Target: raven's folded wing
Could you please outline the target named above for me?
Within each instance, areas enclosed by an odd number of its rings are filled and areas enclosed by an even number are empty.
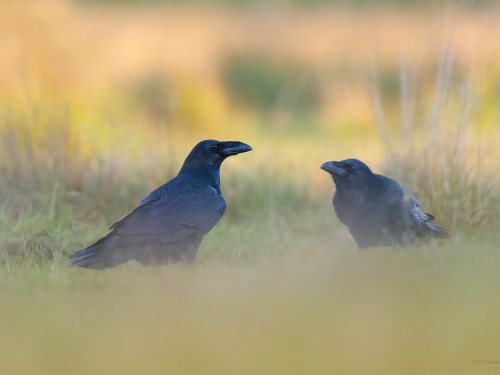
[[[165,243],[174,242],[193,234],[203,235],[207,234],[224,214],[226,207],[225,199],[211,187],[194,186],[185,189],[175,194],[168,194],[155,201],[151,201],[140,206],[114,224],[111,228],[118,234],[122,236],[133,235],[145,236],[151,239],[160,239]]]
[[[444,229],[432,223],[436,219],[433,215],[422,212],[420,208],[421,205],[419,201],[410,194],[403,186],[399,185],[399,189],[393,189],[391,197],[387,205],[392,222],[399,226],[402,230],[407,231],[407,235],[411,233],[418,237],[424,237],[429,235],[438,238],[449,238],[449,233]]]

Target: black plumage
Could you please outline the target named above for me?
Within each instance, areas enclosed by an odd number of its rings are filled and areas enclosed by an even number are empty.
[[[320,168],[331,174],[336,187],[333,199],[334,209],[340,221],[348,227],[360,249],[379,246],[405,245],[415,240],[415,238],[429,236],[442,239],[450,237],[449,233],[444,229],[434,224],[435,217],[420,210],[421,203],[395,180],[378,174],[374,174],[367,165],[356,159],[348,159],[341,161],[330,161],[323,164]]]
[[[92,245],[71,255],[68,265],[96,269],[102,269],[114,267],[134,259],[144,265],[175,263],[181,261],[194,262],[198,248],[203,238],[216,224],[225,212],[226,204],[220,190],[220,166],[227,157],[252,150],[249,145],[239,142],[221,142],[214,140],[205,140],[196,145],[187,157],[177,176],[152,192],[141,201],[138,207],[115,223],[110,228],[111,232]]]

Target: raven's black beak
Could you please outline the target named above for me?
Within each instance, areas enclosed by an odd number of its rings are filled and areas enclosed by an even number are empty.
[[[224,141],[226,142],[221,142],[222,146],[222,148],[220,152],[220,155],[225,156],[229,156],[238,154],[250,151],[252,151],[252,148],[247,144],[237,141]]]
[[[348,172],[338,166],[342,163],[334,161],[328,161],[321,165],[321,169],[333,175],[336,175],[344,177],[348,175]]]

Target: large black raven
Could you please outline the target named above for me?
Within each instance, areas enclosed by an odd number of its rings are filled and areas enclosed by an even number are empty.
[[[356,159],[348,159],[339,162],[335,161],[325,162],[320,168],[330,173],[336,186],[336,190],[333,197],[333,206],[340,221],[348,227],[360,249],[364,249],[369,247],[403,245],[414,241],[416,237],[422,237],[431,236],[437,238],[450,238],[449,233],[444,229],[432,223],[436,219],[433,215],[420,211],[420,202],[416,199],[402,186],[396,181],[387,177],[373,173],[367,165]]]
[[[92,245],[71,255],[68,264],[85,268],[102,269],[114,267],[134,259],[144,265],[175,263],[183,260],[189,263],[194,262],[198,248],[203,238],[216,224],[225,212],[226,204],[220,190],[220,166],[227,157],[253,150],[248,144],[234,141],[222,142],[214,140],[206,140],[197,144],[187,157],[177,176],[152,192],[141,201],[139,206],[110,227],[111,232]]]

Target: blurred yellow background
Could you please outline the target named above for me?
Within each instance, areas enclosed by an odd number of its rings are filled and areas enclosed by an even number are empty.
[[[472,366],[475,359],[499,359],[499,242],[500,182],[498,177],[500,85],[500,8],[495,2],[369,1],[263,2],[239,1],[123,1],[2,0],[0,10],[0,373],[10,374],[166,374],[391,374],[498,373],[499,365]],[[68,255],[103,236],[111,223],[132,209],[150,191],[174,176],[193,145],[206,138],[249,142],[255,151],[227,160],[222,167],[222,191],[229,205],[225,216],[201,244],[196,268],[177,266],[149,270],[133,264],[100,273],[69,269],[64,265]],[[324,161],[359,157],[375,171],[400,180],[454,237],[449,241],[417,243],[405,249],[378,248],[360,255],[347,229],[339,223],[330,204],[335,185],[319,167]]]

